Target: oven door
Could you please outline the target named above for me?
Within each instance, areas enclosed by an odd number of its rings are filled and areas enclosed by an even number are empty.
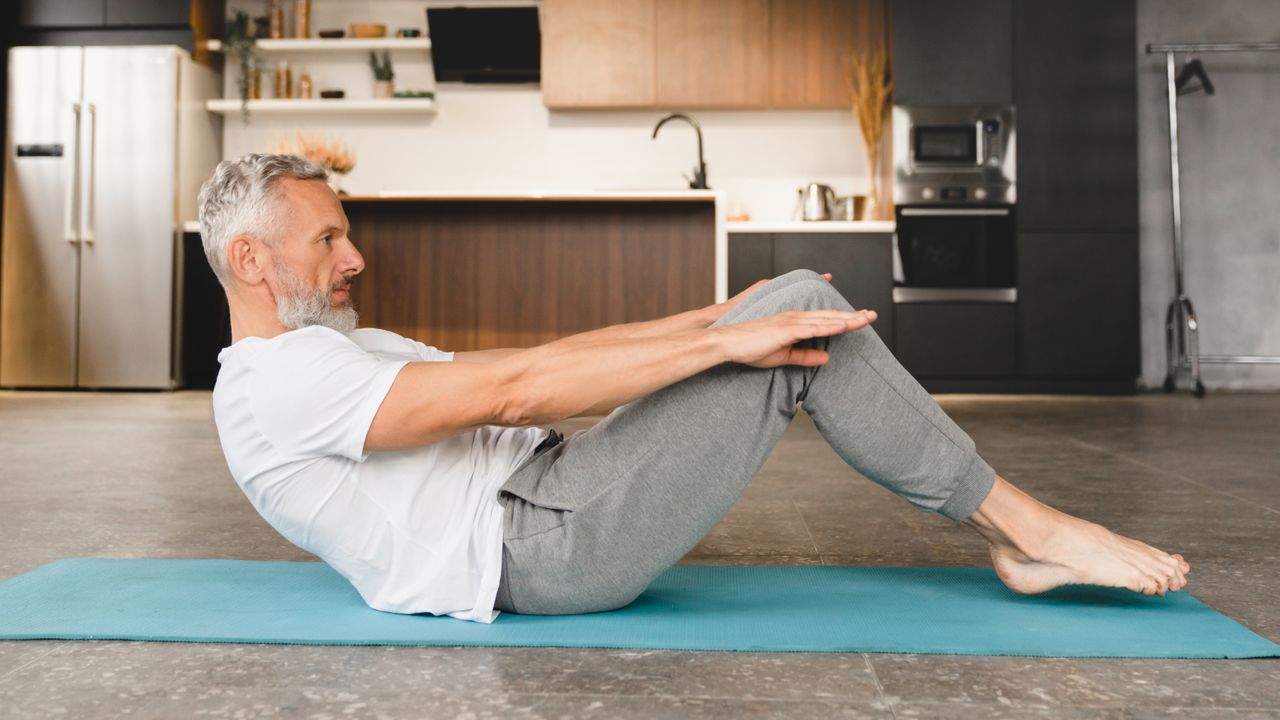
[[[895,248],[901,273],[895,284],[908,288],[966,288],[1011,289],[1016,286],[1015,216],[1013,206],[898,206]]]

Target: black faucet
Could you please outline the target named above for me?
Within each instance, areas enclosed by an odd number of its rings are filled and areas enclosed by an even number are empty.
[[[653,131],[652,138],[656,138],[661,127],[670,120],[680,118],[691,124],[697,133],[698,143],[698,165],[694,169],[694,177],[690,178],[686,175],[681,174],[689,183],[690,189],[709,189],[706,177],[706,165],[703,159],[703,142],[701,129],[697,121],[691,116],[681,113],[673,113],[664,117],[658,122]]]

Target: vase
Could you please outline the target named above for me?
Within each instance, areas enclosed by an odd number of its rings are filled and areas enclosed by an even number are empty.
[[[374,97],[381,99],[390,98],[394,97],[394,82],[390,80],[377,80],[374,84]]]
[[[344,175],[341,173],[330,171],[326,182],[335,194],[341,195],[342,191],[341,187]]]
[[[867,144],[867,162],[869,177],[868,190],[861,217],[865,220],[880,220],[881,206],[881,179],[880,175],[881,169],[880,154],[878,150],[878,144]]]

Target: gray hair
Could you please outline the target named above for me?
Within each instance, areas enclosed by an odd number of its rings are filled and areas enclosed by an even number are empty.
[[[279,196],[278,186],[281,178],[326,180],[328,171],[298,156],[277,154],[248,154],[236,160],[226,160],[219,163],[210,179],[203,184],[198,196],[198,215],[203,247],[211,268],[224,287],[230,287],[232,276],[227,257],[227,246],[230,239],[238,235],[250,235],[274,247],[279,235],[279,212],[274,205]]]

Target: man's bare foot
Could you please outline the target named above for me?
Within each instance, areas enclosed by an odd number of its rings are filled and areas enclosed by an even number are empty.
[[[998,476],[992,492],[967,522],[988,540],[996,573],[1011,590],[1026,594],[1040,593],[1062,585],[1083,584],[1125,588],[1148,595],[1177,591],[1185,586],[1190,566],[1180,555],[1171,555],[1138,541],[1114,533],[1101,526],[1063,513],[1040,503]]]

